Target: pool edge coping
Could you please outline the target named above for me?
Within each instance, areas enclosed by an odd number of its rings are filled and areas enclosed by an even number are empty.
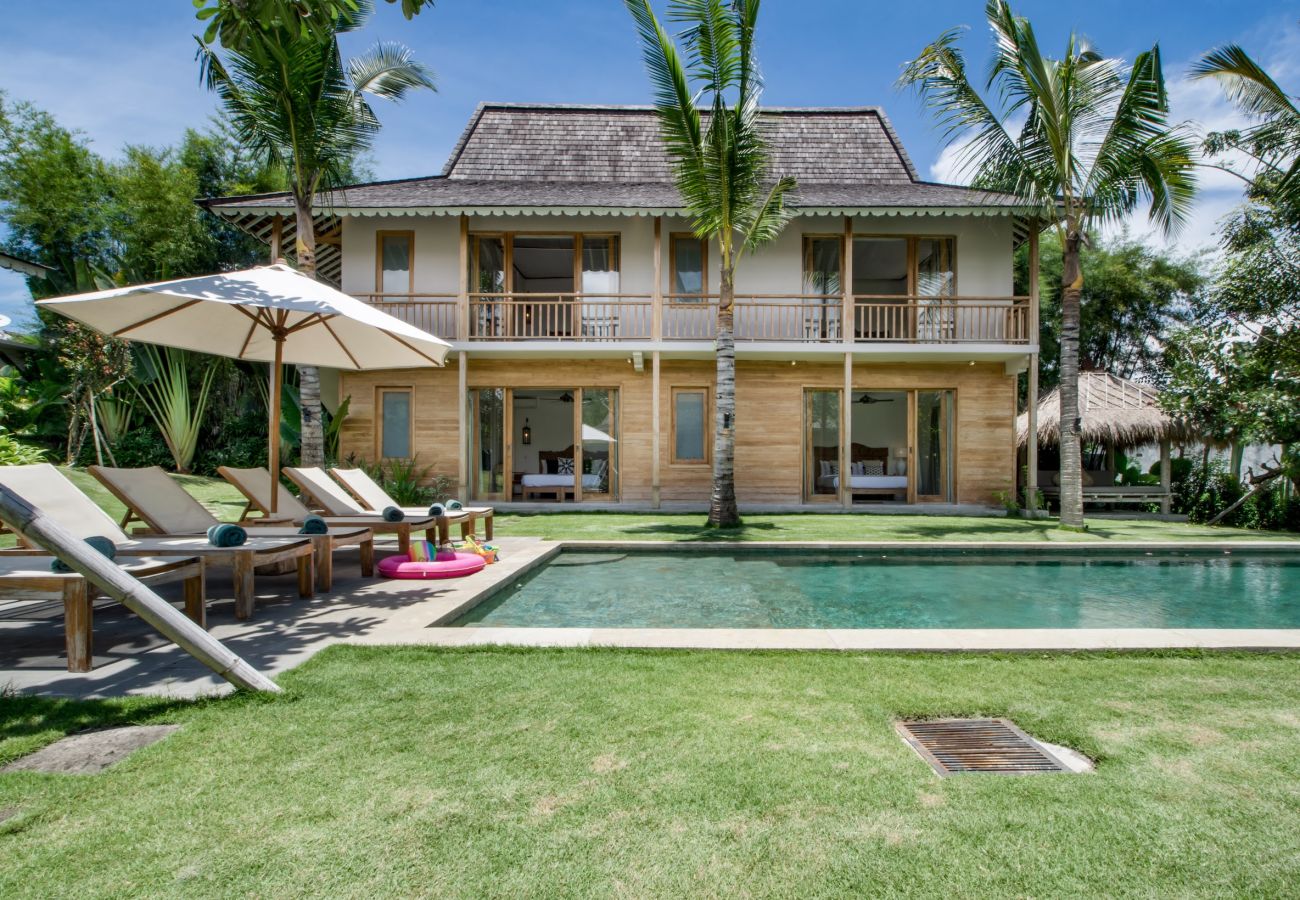
[[[549,562],[566,549],[600,551],[671,549],[676,552],[758,549],[896,550],[901,549],[1082,551],[1104,549],[1141,552],[1276,552],[1280,543],[1289,552],[1300,556],[1300,541],[1203,541],[1181,542],[1124,541],[1051,543],[1019,541],[825,541],[717,541],[709,542],[540,539],[536,545],[538,552],[439,613],[417,632],[422,639],[403,642],[447,646],[615,647],[632,648],[751,650],[840,650],[1028,652],[1045,651],[1204,649],[1271,651],[1300,649],[1300,629],[1242,629],[1132,628],[1076,629],[932,629],[558,628],[519,626],[453,626],[448,625],[506,588],[512,578],[523,576]],[[382,639],[373,643],[398,643]]]

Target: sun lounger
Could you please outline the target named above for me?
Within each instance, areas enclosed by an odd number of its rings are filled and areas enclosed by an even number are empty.
[[[446,522],[427,516],[420,519],[406,519],[400,522],[386,522],[379,514],[366,514],[348,500],[346,513],[335,513],[336,506],[331,507],[318,501],[315,492],[306,490],[290,473],[309,470],[291,470],[286,468],[285,473],[324,513],[325,522],[331,527],[369,527],[376,534],[392,534],[397,536],[400,552],[408,552],[411,532],[424,531],[428,540],[446,542],[448,535]],[[222,466],[218,470],[221,475],[244,494],[251,508],[270,515],[270,487],[271,477],[265,468],[235,468]],[[277,480],[277,515],[283,515],[298,524],[314,512]],[[325,482],[337,493],[347,497],[322,473]]]
[[[220,521],[164,471],[159,466],[133,469],[92,466],[88,471],[128,508],[120,526],[126,529],[135,519],[143,523],[148,533],[172,535],[204,535]],[[332,586],[333,554],[337,548],[359,545],[361,570],[364,577],[371,577],[374,572],[373,532],[367,527],[337,527],[322,535],[299,535],[297,525],[261,525],[255,520],[247,525],[249,537],[302,537],[310,541],[313,547],[317,591],[329,591]]]
[[[87,673],[93,668],[93,642],[92,631],[94,588],[83,576],[75,572],[56,572],[51,569],[52,557],[41,551],[8,551],[0,557],[0,599],[6,610],[61,599],[63,603],[68,672]],[[186,557],[129,557],[120,561],[121,570],[149,585],[183,581],[185,613],[201,627],[206,627],[206,610],[204,586],[204,564],[200,556]]]
[[[233,567],[237,619],[246,619],[252,614],[255,599],[254,568],[291,561],[297,568],[299,594],[303,597],[314,596],[314,573],[312,545],[304,536],[280,537],[252,537],[240,547],[215,547],[203,536],[156,536],[136,538],[129,536],[96,504],[50,464],[0,466],[0,482],[80,538],[98,535],[113,541],[119,556],[201,556],[208,566],[225,565]]]
[[[333,468],[328,471],[365,509],[379,511],[389,506],[401,508],[408,516],[427,512],[427,508],[402,507],[390,498],[384,490],[363,468]],[[493,517],[494,511],[492,507],[465,507],[460,511],[465,513],[467,518],[461,522],[461,533],[463,538],[475,532],[475,522],[481,518],[484,522],[485,539],[491,540],[493,536]]]

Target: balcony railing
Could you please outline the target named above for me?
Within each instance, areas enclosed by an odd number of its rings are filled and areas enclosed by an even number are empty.
[[[653,335],[653,302],[650,294],[587,295],[572,293],[542,294],[474,294],[469,295],[469,339],[479,341],[580,341],[587,342],[649,340]]]
[[[1029,343],[1029,301],[1027,297],[936,297],[863,295],[854,298],[854,342],[949,343]],[[785,342],[818,343],[843,341],[843,300],[839,295],[745,295],[736,297],[733,325],[737,342]],[[711,295],[677,295],[664,297],[662,336],[664,340],[713,340],[716,334],[717,294]]]
[[[458,339],[458,294],[382,294],[374,293],[353,295],[360,299],[403,321],[445,340],[452,341]]]
[[[536,294],[473,293],[468,296],[467,341],[529,341],[600,342],[647,341],[656,339],[654,298],[649,294],[592,295],[575,293]],[[1029,297],[935,297],[864,295],[853,298],[853,341],[863,343],[959,344],[964,343],[1023,344],[1031,343]],[[736,296],[734,330],[736,342],[836,343],[845,341],[843,299],[837,295],[748,294]],[[459,304],[455,294],[361,294],[359,298],[447,341],[459,339]],[[659,330],[662,341],[711,341],[716,338],[717,294],[683,294],[662,297]]]

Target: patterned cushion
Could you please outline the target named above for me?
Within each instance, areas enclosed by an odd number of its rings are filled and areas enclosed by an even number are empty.
[[[556,474],[574,474],[574,462],[573,458],[560,458],[557,460],[558,464],[558,470]]]
[[[880,460],[867,460],[859,464],[863,467],[862,475],[867,476],[883,476],[886,474],[885,469],[885,462]]]

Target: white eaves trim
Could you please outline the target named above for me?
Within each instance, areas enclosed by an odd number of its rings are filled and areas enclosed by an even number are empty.
[[[319,209],[319,213],[341,217],[474,216],[579,216],[583,215],[640,217],[647,216],[686,216],[688,211],[679,208],[562,207],[501,206],[461,206],[457,207],[428,207]],[[857,208],[835,207],[799,207],[792,210],[794,216],[879,216],[898,217],[927,216],[972,216],[993,217],[1033,214],[1033,209],[1013,207],[873,207]],[[214,209],[224,217],[232,219],[250,215],[294,215],[295,211],[291,205],[277,206],[266,205],[253,207]]]

